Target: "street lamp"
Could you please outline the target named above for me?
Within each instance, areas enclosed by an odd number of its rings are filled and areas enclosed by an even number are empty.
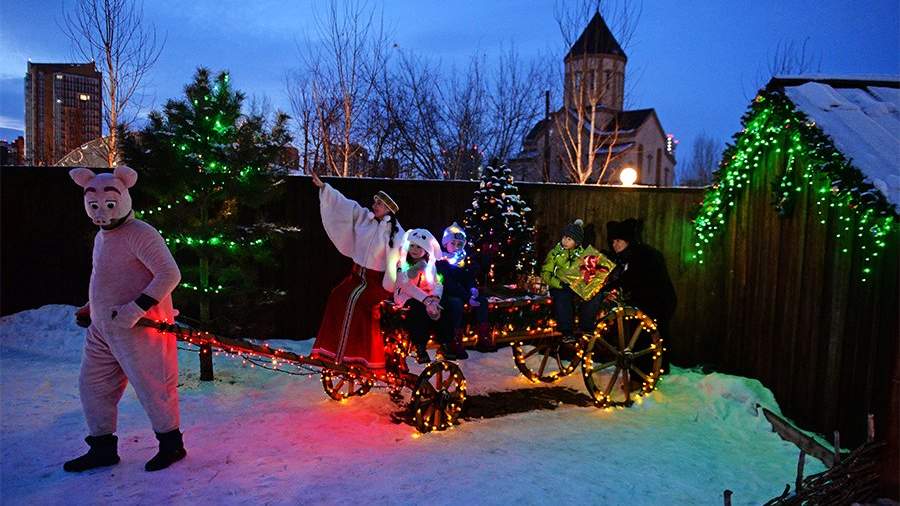
[[[630,167],[626,167],[621,170],[619,174],[619,178],[623,186],[633,186],[637,179],[637,173],[634,169]]]

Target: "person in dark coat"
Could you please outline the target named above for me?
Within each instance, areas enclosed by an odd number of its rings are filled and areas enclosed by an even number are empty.
[[[638,220],[630,218],[620,222],[614,221],[607,222],[607,238],[612,254],[612,259],[617,263],[617,267],[611,275],[607,286],[619,288],[628,304],[640,309],[656,321],[664,343],[671,344],[670,335],[670,325],[677,303],[676,293],[668,273],[664,257],[660,251],[642,242],[641,237],[642,223]],[[663,354],[662,371],[668,371],[668,356]]]

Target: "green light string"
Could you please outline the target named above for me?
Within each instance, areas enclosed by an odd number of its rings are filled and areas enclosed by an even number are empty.
[[[190,290],[197,292],[211,294],[220,294],[224,289],[223,285],[210,286],[206,288],[202,288],[196,285],[189,283],[185,282],[181,282],[177,287],[180,288]]]
[[[729,211],[747,190],[752,176],[760,177],[760,164],[772,153],[786,156],[783,173],[778,177],[772,189],[773,204],[780,216],[790,216],[798,194],[805,189],[814,193],[818,223],[826,225],[828,212],[836,211],[835,239],[855,239],[860,256],[860,281],[869,282],[873,263],[887,243],[886,238],[894,229],[899,217],[895,209],[876,188],[864,181],[864,175],[849,163],[826,135],[782,94],[774,91],[764,91],[759,94],[744,117],[745,128],[736,136],[736,142],[725,150],[713,187],[705,195],[694,223],[694,253],[688,258],[703,264],[712,240],[723,231]],[[849,255],[850,249],[843,245],[838,252]]]
[[[257,247],[264,245],[266,242],[263,238],[249,240],[245,239],[239,240],[227,239],[221,234],[207,238],[195,237],[183,234],[178,234],[170,236],[160,231],[168,245],[174,247],[184,246],[191,247],[204,247],[223,248],[233,252],[240,248]]]
[[[145,210],[135,210],[135,218],[142,219],[147,216],[151,216],[156,213],[160,213],[173,208],[173,206],[179,206],[183,204],[192,203],[195,199],[195,193],[185,194],[182,198],[177,199],[172,203],[149,208]]]

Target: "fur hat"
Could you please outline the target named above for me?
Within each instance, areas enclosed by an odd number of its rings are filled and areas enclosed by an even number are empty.
[[[632,218],[621,221],[613,221],[607,222],[607,239],[610,243],[616,239],[620,239],[626,241],[630,244],[635,244],[641,242],[642,221]]]
[[[390,211],[392,213],[396,214],[400,208],[396,203],[386,192],[382,191],[378,191],[374,196],[374,198],[382,202]]]
[[[405,261],[409,250],[410,246],[414,244],[422,248],[429,256],[429,263],[434,263],[441,255],[441,248],[434,236],[427,229],[411,229],[405,232],[403,243],[401,247],[401,261]]]
[[[567,236],[574,240],[578,245],[582,244],[584,237],[583,220],[577,218],[575,221],[565,226],[562,232],[563,237]]]
[[[442,237],[441,244],[446,247],[449,242],[453,240],[460,240],[466,243],[467,239],[467,236],[463,228],[455,221],[453,224],[444,229]]]
[[[428,264],[427,272],[430,277],[435,273],[435,264],[441,255],[441,248],[434,236],[427,229],[410,229],[405,232],[403,241],[400,252],[400,264],[401,270],[406,271],[406,263],[410,246],[414,244],[424,249],[428,256],[427,264]],[[434,281],[430,278],[429,283]]]

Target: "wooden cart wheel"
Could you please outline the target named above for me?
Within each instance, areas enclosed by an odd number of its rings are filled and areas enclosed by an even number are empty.
[[[516,366],[523,375],[533,382],[539,382],[552,383],[574,372],[583,359],[585,339],[580,339],[570,343],[563,342],[560,337],[548,337],[533,340],[513,342],[511,346],[513,351]]]
[[[442,431],[457,423],[457,418],[462,410],[466,397],[466,380],[460,368],[454,362],[436,361],[427,366],[420,375],[412,394],[413,419],[419,432],[426,433],[433,430]]]
[[[620,306],[612,309],[598,324],[594,333],[585,346],[582,368],[586,388],[599,407],[614,406],[630,406],[636,397],[651,392],[656,386],[659,379],[664,349],[662,339],[654,321],[636,307]]]
[[[322,382],[325,393],[335,400],[340,401],[355,396],[362,396],[368,393],[372,386],[371,382],[352,372],[347,373],[325,370],[322,374]]]

